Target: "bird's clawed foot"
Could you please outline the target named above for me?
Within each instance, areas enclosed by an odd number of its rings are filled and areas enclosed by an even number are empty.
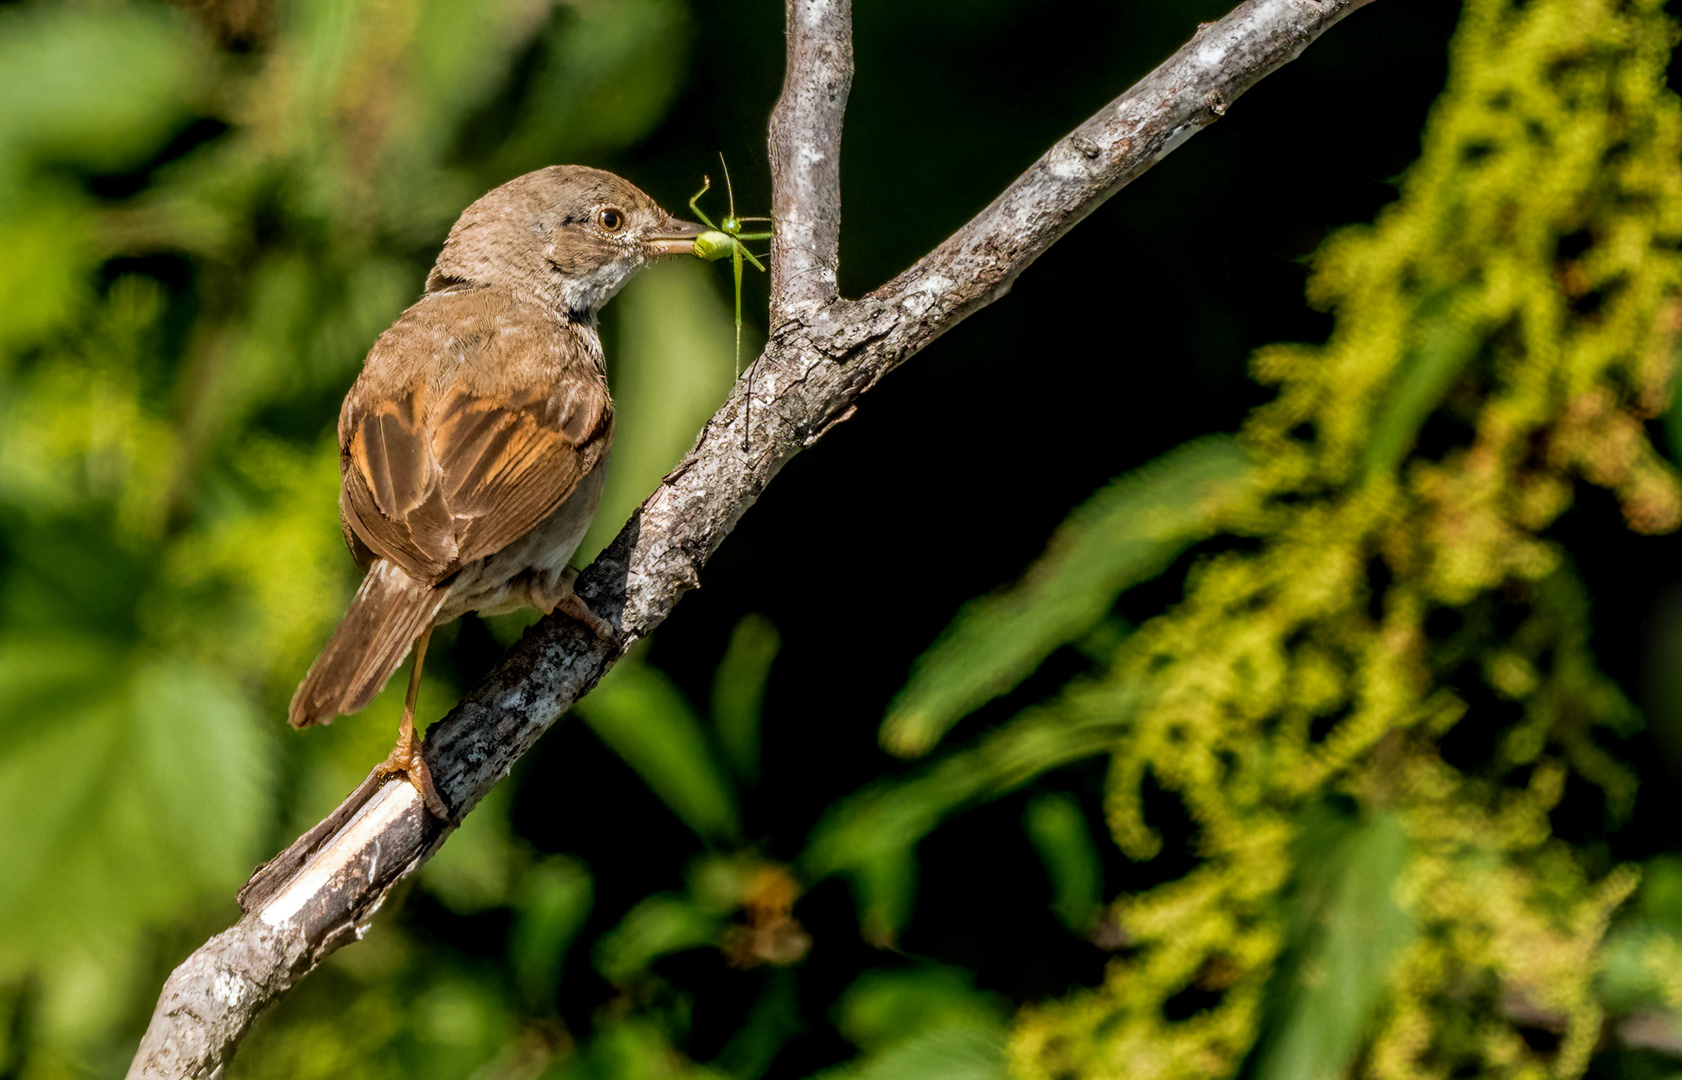
[[[430,812],[442,821],[449,822],[453,820],[448,807],[436,789],[428,766],[423,757],[421,743],[416,733],[411,714],[406,711],[404,724],[400,729],[398,740],[387,759],[375,769],[380,775],[401,775],[416,788]]]
[[[437,791],[428,766],[424,759],[421,742],[417,735],[414,718],[421,673],[432,628],[428,625],[417,641],[397,742],[387,759],[374,770],[379,775],[401,775],[417,789],[429,811],[443,822],[453,821],[448,807]]]
[[[574,591],[572,585],[578,573],[575,569],[568,567],[555,587],[541,595],[532,594],[532,603],[547,615],[558,611],[588,626],[598,638],[610,644],[619,644],[619,636],[612,624],[594,613],[589,607]]]
[[[569,589],[566,597],[559,602],[555,608],[589,627],[597,637],[610,644],[617,644],[619,640],[618,634],[611,624],[594,613],[583,600]]]

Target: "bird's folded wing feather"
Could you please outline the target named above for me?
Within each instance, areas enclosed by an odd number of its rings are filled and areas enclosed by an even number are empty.
[[[606,388],[589,359],[579,354],[576,363],[523,373],[535,351],[532,333],[498,334],[492,313],[470,314],[454,323],[448,345],[460,351],[459,378],[435,397],[427,381],[364,377],[370,391],[348,400],[341,428],[343,482],[340,508],[349,530],[378,557],[388,558],[417,580],[441,582],[465,564],[498,551],[552,514],[599,462],[611,439],[612,411]],[[371,355],[368,372],[376,374],[379,357]],[[404,344],[383,341],[375,348]],[[499,380],[514,388],[496,388]]]

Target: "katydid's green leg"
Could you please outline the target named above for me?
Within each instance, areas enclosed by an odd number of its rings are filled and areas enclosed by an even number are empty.
[[[744,245],[744,240],[766,240],[774,237],[774,231],[742,233],[742,224],[746,221],[765,221],[765,218],[739,218],[735,215],[733,188],[727,165],[720,154],[728,192],[728,212],[720,225],[715,225],[697,205],[698,201],[710,188],[710,178],[703,176],[703,188],[688,201],[691,211],[709,229],[694,241],[693,254],[707,261],[716,261],[728,254],[732,262],[734,286],[735,373],[738,380],[741,374],[742,284],[744,258],[762,272],[767,268]],[[744,453],[749,449],[748,432],[751,428],[752,387],[751,380],[745,391],[744,428]]]

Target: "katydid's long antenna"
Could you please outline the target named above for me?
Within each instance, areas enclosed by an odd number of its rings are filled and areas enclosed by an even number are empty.
[[[724,156],[720,150],[719,155],[722,169],[725,175],[727,190],[727,198],[729,210],[729,221],[740,221],[735,217],[734,204],[733,186]]]
[[[729,254],[732,262],[734,289],[735,357],[735,380],[740,381],[741,374],[742,282],[744,258],[763,273],[767,268],[746,246],[744,241],[770,239],[775,235],[774,226],[770,231],[743,233],[742,226],[744,221],[772,221],[764,217],[738,218],[735,213],[733,184],[724,155],[720,151],[719,158],[727,186],[728,214],[715,226],[698,205],[699,198],[710,188],[710,179],[703,176],[703,188],[688,200],[690,208],[707,228],[695,242],[694,253],[706,261],[716,261]],[[751,449],[752,367],[750,363],[748,383],[745,388],[743,453]]]

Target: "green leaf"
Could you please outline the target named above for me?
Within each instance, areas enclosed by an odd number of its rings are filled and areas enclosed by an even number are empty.
[[[912,775],[875,784],[831,807],[810,836],[799,863],[813,880],[834,874],[852,875],[856,887],[871,892],[872,882],[907,858],[920,839],[956,810],[1012,792],[1050,769],[1110,751],[1129,726],[1138,695],[1134,689],[1081,682],[1065,689],[1053,702],[1027,711],[1005,726],[982,737],[975,745],[948,755]],[[871,910],[866,904],[867,927]]]
[[[38,947],[57,945],[77,935],[79,916],[91,914],[62,906],[61,892],[74,904],[75,897],[58,872],[73,859],[78,839],[87,842],[89,810],[101,801],[104,775],[122,736],[122,657],[86,638],[26,642],[10,639],[0,644],[0,717],[7,718],[7,751],[0,759],[0,786],[9,804],[7,829],[0,829],[0,863],[7,869],[0,877],[0,964],[12,969],[31,960]],[[36,714],[32,708],[51,708]]]
[[[853,894],[857,906],[861,935],[867,941],[880,948],[893,948],[901,931],[908,925],[913,911],[918,880],[918,868],[914,843],[883,848],[863,854],[849,867]]]
[[[16,168],[21,157],[71,162],[109,171],[129,167],[150,157],[186,115],[188,98],[206,71],[204,52],[186,22],[159,7],[138,6],[115,8],[70,6],[21,8],[0,13],[0,102],[0,171]]]
[[[540,1011],[551,1010],[566,953],[584,925],[593,904],[593,881],[586,867],[576,859],[554,855],[538,863],[520,880],[515,897],[515,919],[508,938],[509,957],[515,980],[528,1007]]]
[[[1366,479],[1394,472],[1411,449],[1426,418],[1436,409],[1464,368],[1477,355],[1485,336],[1483,319],[1451,290],[1443,290],[1421,301],[1413,323],[1417,341],[1400,359],[1395,374],[1376,406],[1361,472]]]
[[[756,784],[759,776],[760,730],[763,702],[771,666],[780,648],[780,637],[774,625],[762,616],[749,614],[739,622],[714,676],[711,701],[711,715],[724,754],[738,777],[749,785]]]
[[[0,832],[0,941],[0,969],[47,959],[71,941],[126,948],[128,936],[143,924],[176,917],[211,893],[230,894],[256,862],[271,799],[267,740],[248,701],[214,672],[174,660],[147,657],[137,662],[89,638],[17,640],[0,642],[0,716],[31,718],[35,723],[11,725],[12,742],[0,760],[0,787],[11,804],[12,826]]]
[[[599,937],[593,953],[596,969],[611,982],[622,985],[644,972],[657,960],[672,953],[717,944],[725,921],[679,894],[665,893],[647,897],[630,910],[616,927]]]
[[[1248,459],[1231,437],[1211,437],[1193,441],[1112,482],[1081,505],[1059,527],[1044,553],[1013,588],[966,603],[932,647],[917,660],[910,679],[890,705],[881,727],[882,744],[897,755],[914,756],[927,752],[959,719],[1022,682],[1056,648],[1077,639],[1104,617],[1121,592],[1160,573],[1187,546],[1213,533],[1228,516],[1254,498],[1255,487]]]
[[[1007,1034],[1002,1028],[959,1025],[931,1030],[854,1063],[817,1074],[821,1080],[1008,1080],[1011,1075],[1007,1057]]]
[[[835,1010],[836,1027],[866,1054],[876,1053],[925,1033],[958,1027],[979,1029],[1002,1028],[1008,1017],[1006,1005],[993,995],[975,989],[972,973],[964,969],[926,963],[907,968],[868,970],[842,993]]]
[[[648,785],[684,823],[708,841],[727,841],[740,835],[740,824],[733,786],[715,758],[701,724],[681,692],[666,676],[644,663],[633,661],[619,663],[593,692],[576,704],[575,710],[603,741],[639,774]]]
[[[1081,934],[1089,933],[1097,921],[1101,904],[1102,872],[1097,848],[1085,817],[1077,801],[1067,795],[1050,794],[1031,799],[1024,813],[1024,829],[1040,856],[1053,886],[1053,910],[1070,929]]]
[[[251,704],[235,687],[213,671],[169,658],[142,663],[132,684],[133,739],[124,768],[146,785],[139,817],[167,836],[173,852],[168,872],[206,883],[238,883],[253,867],[253,855],[270,811],[271,774],[269,741]]]
[[[1277,1019],[1259,1057],[1258,1080],[1334,1080],[1345,1075],[1371,1025],[1387,986],[1392,961],[1416,933],[1412,918],[1398,903],[1394,892],[1410,857],[1408,839],[1399,818],[1383,812],[1355,821],[1322,806],[1311,812],[1298,844],[1301,874],[1290,913],[1297,918],[1290,947],[1276,980]]]
[[[713,1065],[735,1080],[756,1080],[767,1073],[778,1055],[791,1039],[806,1027],[800,1012],[800,989],[795,970],[786,966],[773,969],[742,1026],[721,1051]]]

